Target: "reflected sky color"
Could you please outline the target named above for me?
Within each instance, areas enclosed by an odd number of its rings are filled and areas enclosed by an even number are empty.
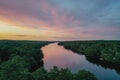
[[[22,0],[0,0],[0,39],[7,39],[36,40],[82,40],[101,39],[120,39],[119,34],[120,36],[120,0],[28,0],[30,1]]]
[[[87,61],[84,55],[78,55],[78,54],[73,52],[69,50],[67,50],[62,46],[57,45],[57,43],[51,43],[53,44],[46,45],[46,46],[42,48],[42,50],[44,54],[44,65],[45,69],[49,70],[53,68],[53,66],[56,66],[60,68],[69,68],[72,72],[76,72],[82,69],[88,70],[89,71],[95,74],[99,80],[119,80],[120,78],[120,76],[114,69],[112,70],[108,68],[106,68],[106,69],[99,65],[94,64]]]
[[[44,54],[44,62],[45,64],[44,65],[46,69],[50,69],[54,66],[57,66],[61,68],[68,68],[68,67],[72,69],[73,67],[77,66],[77,64],[81,61],[81,63],[83,63],[85,62],[81,60],[84,58],[84,55],[83,58],[78,58],[80,57],[76,55],[78,54],[73,54],[73,52],[67,50],[63,50],[65,49],[61,46],[58,46],[56,42],[55,44],[51,44],[42,48],[42,50]]]

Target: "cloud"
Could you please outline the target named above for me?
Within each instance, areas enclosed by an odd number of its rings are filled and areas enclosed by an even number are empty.
[[[110,35],[108,33],[112,34],[111,39],[116,37],[113,36],[117,36],[117,38],[120,34],[120,13],[120,0],[115,0],[117,1],[111,0],[91,0],[93,1],[87,0],[43,0],[28,0],[30,1],[22,0],[1,0],[0,3],[0,20],[1,20],[7,23],[12,26],[20,27],[30,29],[40,30],[40,35],[42,29],[44,32],[44,34],[49,33],[52,34],[53,37],[51,38],[66,39],[89,39],[93,38],[94,39],[99,38],[95,36],[100,36],[98,37],[102,38],[102,33],[106,34],[104,38],[108,38],[106,37]],[[52,36],[48,34],[50,38]]]
[[[22,1],[12,0],[11,1],[7,0],[8,1],[0,1],[0,13],[1,17],[3,17],[8,20],[14,24],[16,23],[18,25],[23,25],[23,26],[35,28],[40,26],[41,27],[46,27],[50,28],[48,27],[55,29],[59,29],[59,27],[63,27],[61,28],[68,27],[68,24],[70,28],[70,24],[73,25],[77,25],[75,24],[79,22],[77,20],[73,20],[73,17],[68,15],[70,14],[66,11],[61,9],[57,6],[53,6],[50,4],[49,4],[47,0],[36,0],[32,1],[34,0],[27,1],[21,0]]]

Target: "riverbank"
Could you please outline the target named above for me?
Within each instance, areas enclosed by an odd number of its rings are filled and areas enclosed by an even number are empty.
[[[59,45],[63,45],[66,49],[69,49],[80,54],[84,54],[84,55],[96,58],[100,60],[109,61],[107,62],[118,63],[119,65],[120,61],[120,41],[70,41],[68,42],[60,42]]]
[[[75,74],[70,71],[71,70],[65,69],[59,69],[56,67],[52,67],[54,68],[49,71],[45,70],[44,67],[43,57],[44,57],[43,53],[41,49],[44,46],[52,42],[38,41],[21,41],[5,40],[1,40],[0,43],[0,80],[97,80],[97,78],[91,73],[87,71],[83,70],[82,70]]]
[[[12,40],[14,41],[10,40],[1,40],[0,43],[0,64],[1,64],[12,59],[17,56],[18,56],[24,59],[24,60],[27,65],[27,67],[29,71],[33,71],[37,69],[41,66],[43,66],[43,60],[42,62],[43,56],[43,54],[41,50],[39,49],[42,47],[48,44],[49,44],[49,42],[37,41],[19,41],[15,40],[17,41]]]
[[[89,57],[87,55],[87,57],[84,55],[80,55],[80,54],[68,49],[67,49],[60,45],[57,44],[59,43],[54,43],[47,45],[44,47],[42,47],[42,49],[44,56],[44,60],[43,58],[44,64],[44,68],[49,71],[55,66],[57,66],[59,69],[64,68],[68,68],[72,73],[76,73],[80,70],[85,70],[89,71],[95,75],[98,79],[99,80],[119,80],[120,78],[120,74],[119,76],[120,71],[119,68],[120,66],[116,65],[118,64],[113,64],[103,61],[101,61],[95,58]]]

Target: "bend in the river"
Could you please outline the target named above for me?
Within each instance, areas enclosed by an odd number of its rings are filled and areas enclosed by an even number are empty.
[[[105,68],[100,65],[95,64],[88,61],[84,55],[78,55],[78,54],[73,52],[70,50],[65,49],[63,46],[58,45],[58,43],[53,43],[48,45],[47,45],[44,47],[42,47],[42,50],[44,54],[44,65],[45,69],[50,70],[52,68],[54,67],[52,66],[56,66],[60,68],[67,68],[71,70],[72,72],[76,72],[82,69],[88,70],[89,71],[96,75],[96,77],[100,80],[120,80],[120,75],[114,70],[116,69]]]

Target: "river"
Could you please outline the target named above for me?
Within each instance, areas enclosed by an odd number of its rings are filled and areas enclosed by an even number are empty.
[[[43,62],[44,60],[44,65],[45,69],[49,70],[53,68],[53,66],[56,66],[60,68],[66,68],[70,69],[73,73],[79,72],[78,71],[83,69],[87,70],[91,72],[100,80],[120,80],[120,74],[117,73],[115,69],[106,68],[102,67],[104,66],[98,65],[94,63],[89,62],[84,55],[80,55],[74,52],[73,52],[70,50],[65,49],[63,46],[58,45],[58,43],[54,43],[47,45],[43,47],[42,48],[42,52],[43,50],[44,57]]]

